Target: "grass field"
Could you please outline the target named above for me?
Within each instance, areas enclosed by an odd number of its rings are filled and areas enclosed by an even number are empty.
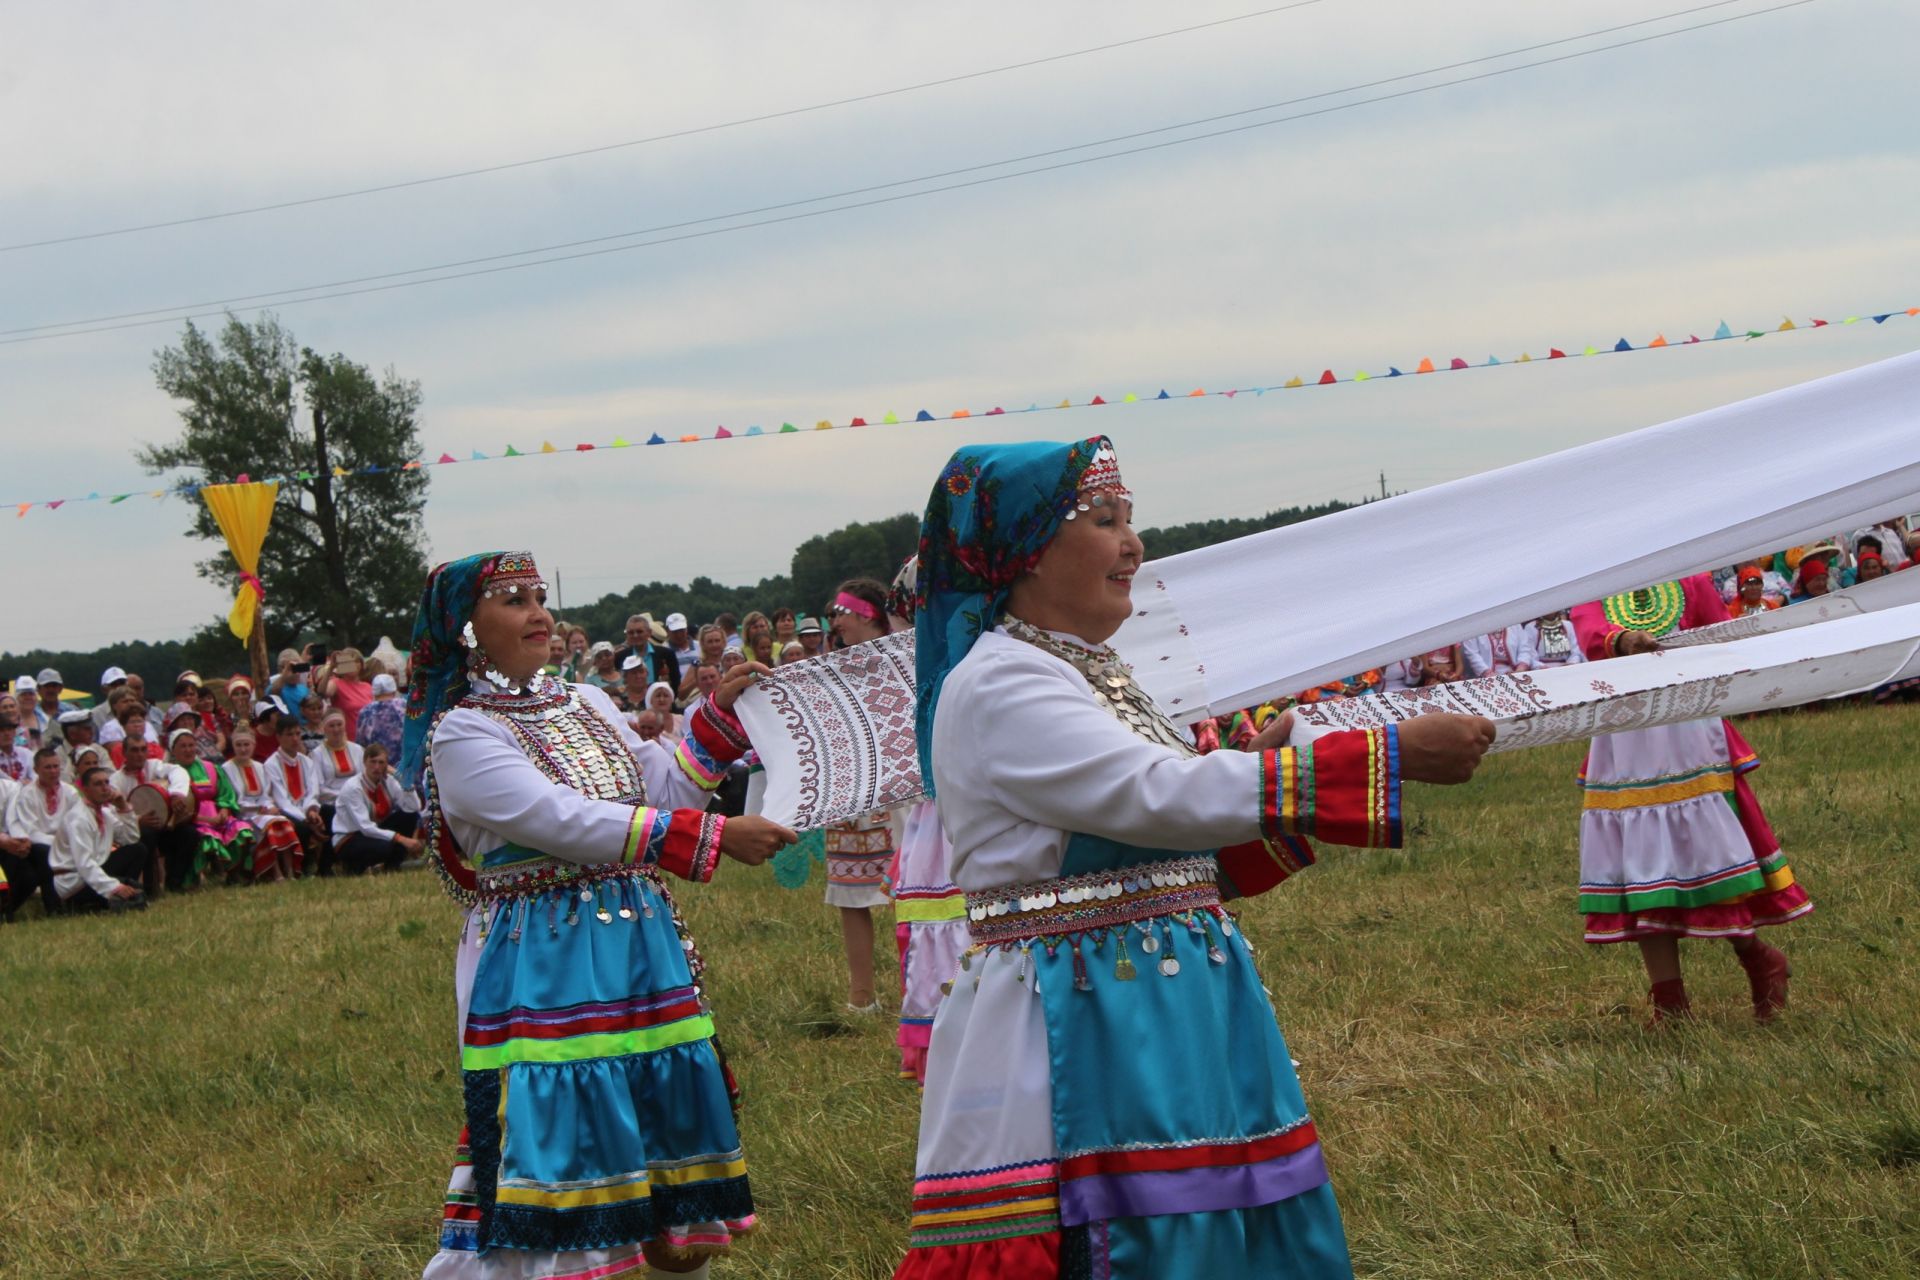
[[[1795,961],[1794,1005],[1775,1027],[1752,1024],[1743,978],[1724,945],[1684,945],[1699,1023],[1661,1035],[1643,1032],[1644,982],[1633,950],[1583,946],[1574,909],[1577,749],[1550,749],[1494,759],[1471,788],[1410,790],[1408,852],[1323,851],[1322,864],[1245,911],[1331,1162],[1359,1272],[1378,1277],[1893,1277],[1920,1274],[1920,790],[1914,765],[1920,709],[1855,707],[1763,718],[1742,725],[1766,760],[1755,785],[1818,909],[1775,935]],[[170,898],[138,918],[39,921],[0,932],[0,1276],[35,1277],[398,1277],[415,1274],[433,1250],[440,1195],[459,1122],[450,974],[455,911],[427,873]],[[796,893],[733,863],[711,888],[682,894],[706,956],[723,1038],[748,1095],[742,1124],[765,1228],[715,1274],[765,1278],[886,1277],[903,1249],[918,1099],[896,1078],[891,1023],[843,1020],[838,928],[815,883]]]

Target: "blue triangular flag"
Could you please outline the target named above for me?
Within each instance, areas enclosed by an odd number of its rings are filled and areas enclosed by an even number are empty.
[[[661,445],[667,443],[662,436],[656,432],[651,435],[645,442],[646,445]]]
[[[929,411],[922,409],[916,415],[915,421],[922,422],[934,421],[934,418]]]
[[[476,449],[472,451],[472,460],[488,460],[488,456],[481,451]]]
[[[1402,372],[1396,367],[1390,366],[1388,377],[1398,377],[1403,376]]]
[[[764,434],[762,427],[757,425],[753,425],[748,428],[746,435],[751,436],[758,436]]]
[[[1501,363],[1496,357],[1490,354],[1487,364],[1489,366],[1496,366]]]
[[[1613,350],[1619,352],[1631,351],[1633,348],[1629,342],[1623,337],[1614,345]]]
[[[1894,313],[1883,313],[1872,317],[1876,324],[1882,324]]]
[[[1164,400],[1170,398],[1169,393],[1163,388],[1155,399]]]
[[[1720,323],[1713,336],[1714,340],[1723,340],[1731,338],[1733,335],[1727,323],[1723,319]]]

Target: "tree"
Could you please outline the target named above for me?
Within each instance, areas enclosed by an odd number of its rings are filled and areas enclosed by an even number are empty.
[[[275,513],[261,556],[261,577],[267,586],[265,613],[273,645],[318,632],[336,646],[368,643],[380,633],[406,634],[426,571],[421,517],[428,483],[425,470],[403,468],[419,454],[415,417],[421,400],[420,386],[389,369],[377,380],[363,364],[300,347],[274,316],[264,315],[250,325],[230,316],[214,341],[189,322],[178,346],[157,351],[154,370],[158,387],[179,402],[184,431],[178,441],[142,448],[138,460],[153,474],[171,473],[170,484],[192,488],[246,476],[281,480]],[[203,577],[238,588],[238,567],[224,549],[197,567]],[[190,537],[222,541],[210,512],[197,503]]]
[[[793,553],[790,576],[797,598],[806,603],[800,612],[817,613],[831,600],[835,588],[846,579],[863,576],[890,583],[903,561],[917,550],[920,520],[918,515],[904,513],[881,521],[856,522],[802,543]]]

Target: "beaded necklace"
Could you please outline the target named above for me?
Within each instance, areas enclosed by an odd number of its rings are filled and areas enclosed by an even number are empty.
[[[1609,622],[1615,626],[1659,636],[1673,630],[1679,623],[1685,608],[1684,590],[1677,581],[1668,582],[1610,596],[1603,603],[1603,610]]]
[[[1098,704],[1137,736],[1186,756],[1198,754],[1193,742],[1135,681],[1131,668],[1109,647],[1088,648],[1064,642],[1009,613],[1001,621],[1009,635],[1066,661],[1084,677]]]

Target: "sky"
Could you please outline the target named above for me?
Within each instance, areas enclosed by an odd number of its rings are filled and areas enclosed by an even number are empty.
[[[436,468],[425,519],[433,558],[528,546],[576,603],[647,580],[750,582],[786,570],[794,545],[845,523],[919,509],[942,460],[963,442],[1112,435],[1145,527],[1379,492],[1423,487],[1920,348],[1920,318],[1734,342],[1255,396],[1190,400],[1184,391],[1532,353],[1828,318],[1920,305],[1920,85],[1911,74],[1920,8],[1902,0],[1816,0],[1794,8],[1546,66],[1035,176],[527,270],[274,308],[302,344],[420,380],[425,456],[773,425],[1174,392],[1170,401]],[[325,6],[0,2],[0,245],[286,201],[669,133],[1006,66],[1253,12],[1258,0],[1050,5],[338,3]],[[0,253],[0,330],[167,308],[599,237],[937,173],[1333,91],[1675,12],[1687,1],[1317,0],[1288,10],[906,93],[576,158],[262,214]],[[0,616],[0,651],[179,637],[225,611],[182,502],[141,498],[0,518],[0,564],[56,567]],[[180,323],[0,345],[0,504],[156,488],[132,455],[178,430],[150,367]],[[1738,0],[1624,31],[1213,125],[1271,119],[1773,7],[1781,0]],[[1497,548],[1434,548],[1441,562],[1497,564]]]

